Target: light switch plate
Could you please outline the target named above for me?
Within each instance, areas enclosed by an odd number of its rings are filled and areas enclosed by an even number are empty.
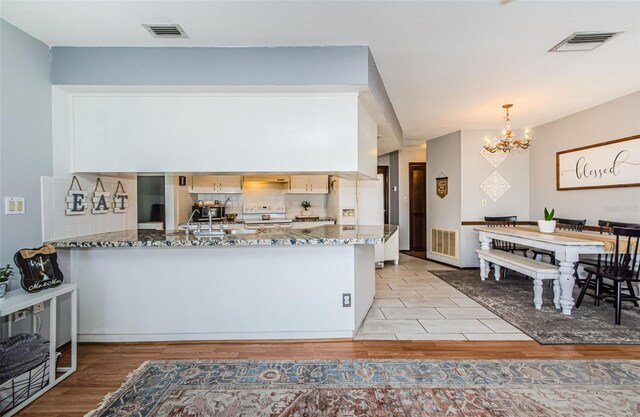
[[[25,215],[25,199],[22,197],[5,197],[5,214],[10,215]]]

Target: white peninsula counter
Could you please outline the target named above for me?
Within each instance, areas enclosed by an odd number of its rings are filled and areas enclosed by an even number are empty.
[[[58,249],[60,263],[67,282],[78,284],[78,340],[87,342],[138,341],[343,338],[353,338],[372,303],[375,291],[374,245],[385,241],[396,232],[397,226],[348,226],[332,225],[303,229],[265,229],[251,235],[227,235],[223,238],[195,238],[184,234],[159,231],[129,231],[101,234],[50,242]],[[351,306],[343,306],[346,293],[351,302]]]

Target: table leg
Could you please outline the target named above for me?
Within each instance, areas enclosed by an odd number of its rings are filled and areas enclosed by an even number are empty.
[[[537,278],[534,281],[533,292],[534,290],[534,304],[536,309],[540,310],[542,305],[542,297],[543,289],[542,280]]]
[[[554,297],[553,301],[556,309],[560,309],[561,308],[560,299],[561,293],[560,288],[559,279],[554,279],[553,281],[553,285]]]
[[[481,279],[484,280],[489,276],[490,263],[485,260],[480,259],[480,269]],[[491,247],[491,239],[486,238],[482,232],[480,238],[481,250],[489,250]]]
[[[500,280],[500,276],[501,266],[497,264],[494,263],[494,277],[496,281],[498,281]]]
[[[561,291],[560,302],[563,314],[567,315],[571,315],[571,310],[574,305],[574,301],[572,293],[573,291],[575,281],[574,272],[574,260],[566,256],[560,263],[560,283]]]
[[[484,281],[488,275],[486,270],[488,265],[487,266],[487,262],[483,259],[480,259],[480,272],[481,280]]]

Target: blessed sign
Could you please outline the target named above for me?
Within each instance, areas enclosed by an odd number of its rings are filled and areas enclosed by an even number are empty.
[[[564,151],[556,153],[556,180],[557,190],[571,190],[597,188],[606,188],[640,186],[640,135],[616,140]]]

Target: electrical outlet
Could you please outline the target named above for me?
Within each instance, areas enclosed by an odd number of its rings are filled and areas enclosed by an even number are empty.
[[[25,318],[27,313],[27,311],[25,310],[21,310],[14,313],[14,321],[16,322],[21,320]]]
[[[482,199],[481,201],[481,205],[482,207],[486,207],[487,205],[487,201],[486,199]]]
[[[351,307],[351,294],[349,293],[343,293],[342,296],[342,303],[343,307]]]
[[[35,304],[32,306],[33,313],[38,313],[42,312],[45,308],[45,306],[44,302],[39,303]]]

